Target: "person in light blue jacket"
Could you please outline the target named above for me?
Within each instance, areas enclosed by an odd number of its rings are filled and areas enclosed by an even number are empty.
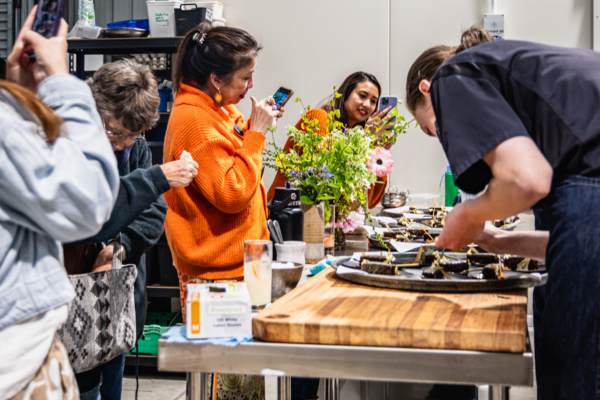
[[[95,235],[109,217],[118,191],[119,177],[116,161],[88,86],[67,72],[66,40],[67,24],[63,21],[57,37],[47,39],[30,30],[35,10],[31,11],[7,60],[7,81],[0,81],[0,374],[0,398],[33,398],[33,391],[41,398],[75,399],[79,397],[64,348],[55,337],[55,332],[66,319],[68,306],[74,294],[63,265],[60,242],[70,242]],[[30,51],[35,52],[35,58],[28,56]],[[39,395],[43,390],[48,396]]]

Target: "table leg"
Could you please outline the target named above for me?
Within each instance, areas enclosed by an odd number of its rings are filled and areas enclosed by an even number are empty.
[[[489,388],[489,399],[492,400],[509,400],[509,388],[508,386],[496,385],[491,385]]]
[[[207,400],[207,373],[193,372],[187,374],[188,385],[187,396],[188,400]]]
[[[367,400],[368,396],[368,385],[367,387],[368,382],[366,381],[360,381],[360,400]]]
[[[277,400],[291,400],[291,377],[285,376],[277,376]]]
[[[325,387],[325,400],[339,400],[340,391],[339,380],[340,379],[334,378],[326,378],[328,379],[324,379]]]

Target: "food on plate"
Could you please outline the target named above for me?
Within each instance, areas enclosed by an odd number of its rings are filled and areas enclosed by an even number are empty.
[[[482,274],[482,278],[485,279],[491,280],[495,279],[500,280],[504,279],[504,269],[505,269],[504,265],[500,263],[495,263],[497,264],[490,264],[483,267]]]

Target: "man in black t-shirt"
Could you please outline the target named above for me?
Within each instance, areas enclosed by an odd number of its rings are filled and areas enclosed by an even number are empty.
[[[437,46],[424,52],[411,67],[407,80],[407,106],[425,133],[439,138],[461,189],[470,193],[484,192],[476,198],[459,205],[447,216],[445,229],[435,243],[439,247],[458,248],[476,240],[484,241],[488,246],[545,259],[548,271],[543,310],[536,315],[536,367],[539,399],[577,399],[600,398],[596,382],[600,381],[600,260],[600,167],[600,54],[587,50],[562,48],[509,40],[492,42],[484,31],[474,28],[464,33],[460,47]],[[490,229],[483,231],[485,221],[504,218],[530,209],[535,205],[547,216],[548,231],[511,234],[499,233]]]

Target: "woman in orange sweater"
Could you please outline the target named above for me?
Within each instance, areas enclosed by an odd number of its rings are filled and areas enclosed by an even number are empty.
[[[375,129],[384,128],[386,121],[385,114],[390,110],[376,111],[381,89],[380,84],[374,75],[360,71],[351,74],[346,78],[337,90],[341,95],[333,104],[334,108],[340,110],[340,121],[348,128],[352,128],[358,125],[371,127]],[[383,177],[370,187],[368,195],[368,207],[373,208],[382,200],[389,178]],[[307,118],[318,122],[319,131],[326,135],[328,128],[327,113],[330,107],[329,102],[321,108],[312,109],[306,114]],[[275,193],[275,188],[285,186],[287,179],[282,173],[278,171],[268,191],[268,200],[272,199]],[[295,146],[293,140],[289,137],[283,149],[288,150]],[[296,124],[296,128],[302,130],[302,119]]]
[[[252,76],[256,65],[256,57],[260,48],[254,38],[244,30],[228,27],[211,27],[207,24],[203,24],[188,33],[179,45],[173,79],[176,96],[164,142],[164,162],[179,159],[186,150],[202,169],[188,188],[174,188],[165,194],[168,205],[165,228],[168,240],[179,277],[182,304],[185,298],[185,286],[191,279],[214,280],[241,280],[243,276],[243,240],[268,239],[266,224],[266,192],[261,182],[262,156],[266,133],[281,112],[275,109],[273,98],[267,98],[258,102],[251,96],[252,113],[248,124],[235,106],[253,86]]]
[[[165,230],[179,279],[182,308],[185,316],[186,284],[192,280],[212,282],[222,280],[243,280],[243,240],[270,238],[266,226],[267,211],[266,192],[261,181],[262,157],[266,133],[281,112],[274,108],[275,102],[271,97],[258,102],[251,96],[252,112],[248,123],[234,105],[242,100],[253,85],[252,78],[260,48],[255,39],[244,30],[228,27],[211,27],[207,24],[202,24],[186,35],[180,44],[174,69],[173,80],[176,96],[164,142],[164,162],[180,159],[187,151],[198,164],[201,171],[187,188],[173,188],[164,195],[169,207],[166,215]],[[217,386],[220,395],[238,399],[259,397],[264,390],[261,378],[220,376]]]

